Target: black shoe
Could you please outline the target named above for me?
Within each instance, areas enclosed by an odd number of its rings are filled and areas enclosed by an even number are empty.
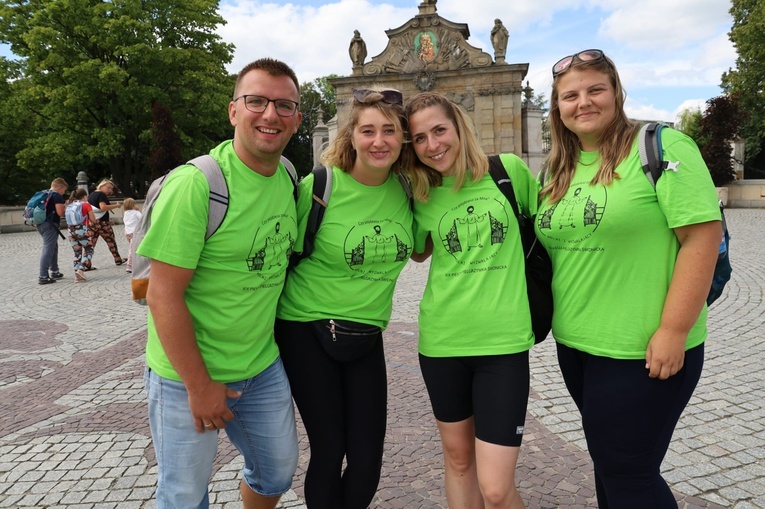
[[[38,284],[42,285],[54,283],[56,282],[56,280],[50,277],[46,277],[44,278],[39,278],[38,280]]]
[[[50,274],[50,278],[55,279],[60,279],[64,277],[64,274],[63,274],[59,272],[55,272]]]
[[[122,264],[127,262],[127,258],[121,258],[120,260],[116,261],[115,262],[116,266],[118,266],[122,265]]]

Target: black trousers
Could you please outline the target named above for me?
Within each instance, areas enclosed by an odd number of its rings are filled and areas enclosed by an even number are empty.
[[[309,509],[366,509],[375,495],[380,477],[387,416],[387,377],[382,340],[369,354],[357,360],[344,363],[335,361],[325,353],[313,331],[312,323],[276,320],[275,336],[290,383],[292,393],[308,436],[311,454],[304,487],[306,502]],[[343,471],[343,459],[347,465]]]
[[[599,509],[676,509],[677,505],[672,492],[660,473],[660,467],[669,446],[674,429],[700,378],[703,366],[704,344],[686,351],[683,369],[666,380],[649,378],[644,360],[622,360],[592,355],[558,344],[558,361],[567,387],[582,415],[582,423],[589,451],[594,464],[597,497]]]

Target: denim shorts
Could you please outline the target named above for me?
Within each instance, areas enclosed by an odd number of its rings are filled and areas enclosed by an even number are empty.
[[[225,384],[232,389],[243,393],[240,397],[227,400],[236,419],[227,423],[225,433],[244,458],[243,479],[254,492],[267,497],[277,496],[289,490],[297,465],[298,449],[294,411],[288,382],[280,357],[265,370],[251,379]],[[146,368],[145,381],[149,404],[149,417],[158,467],[157,508],[180,507],[206,509],[209,505],[208,486],[218,445],[218,429],[200,433],[195,429],[188,403],[188,395],[183,383],[158,376],[150,368]]]

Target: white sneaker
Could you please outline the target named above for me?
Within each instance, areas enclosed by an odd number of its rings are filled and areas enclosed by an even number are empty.
[[[75,278],[83,281],[87,279],[82,269],[79,269],[75,271]]]

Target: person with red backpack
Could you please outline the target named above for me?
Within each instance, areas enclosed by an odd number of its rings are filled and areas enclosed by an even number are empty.
[[[84,271],[90,270],[94,247],[91,227],[96,221],[93,208],[87,200],[88,193],[84,188],[78,188],[71,195],[66,208],[66,221],[68,226],[70,243],[74,252],[75,284],[86,281]]]
[[[38,285],[54,283],[63,276],[58,267],[58,241],[60,217],[65,214],[65,207],[63,195],[67,191],[68,183],[60,177],[53,180],[45,204],[45,220],[41,223],[34,225],[44,241],[40,259]]]

